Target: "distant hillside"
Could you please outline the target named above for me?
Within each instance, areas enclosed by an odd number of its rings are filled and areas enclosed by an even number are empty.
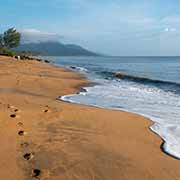
[[[18,47],[13,50],[20,51],[29,51],[39,53],[42,55],[59,56],[97,56],[99,55],[95,53],[87,50],[83,48],[80,46],[72,44],[64,44],[57,42],[40,42],[36,43],[30,43],[22,44]]]

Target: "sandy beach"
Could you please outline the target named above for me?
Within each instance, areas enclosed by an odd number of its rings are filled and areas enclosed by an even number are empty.
[[[79,92],[79,86],[90,83],[84,78],[79,75],[62,68],[56,67],[49,64],[35,61],[19,61],[12,58],[0,56],[0,142],[1,146],[0,151],[0,179],[5,180],[29,180],[33,179],[52,180],[180,180],[180,161],[165,154],[161,149],[162,140],[155,134],[148,129],[152,122],[146,118],[136,114],[98,108],[62,102],[57,99],[60,96]]]

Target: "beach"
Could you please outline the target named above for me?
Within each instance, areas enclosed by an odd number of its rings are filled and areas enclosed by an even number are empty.
[[[90,84],[84,77],[68,70],[45,63],[36,61],[22,61],[7,57],[0,56],[0,138],[0,142],[1,146],[0,151],[0,179],[13,180],[39,179],[46,180],[134,180],[173,180],[180,179],[180,161],[166,154],[160,149],[163,142],[159,136],[152,132],[149,128],[152,124],[150,120],[142,116],[136,114],[115,110],[109,110],[77,104],[68,103],[59,100],[58,97],[79,92],[81,86]]]

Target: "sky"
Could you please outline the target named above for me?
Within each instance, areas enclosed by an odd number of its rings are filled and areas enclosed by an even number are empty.
[[[180,0],[31,0],[27,1],[23,0],[0,0],[0,33],[10,27],[14,27],[24,34],[24,37],[27,42],[41,40],[58,40],[65,43],[75,43],[93,51],[109,55],[124,56],[180,56]]]

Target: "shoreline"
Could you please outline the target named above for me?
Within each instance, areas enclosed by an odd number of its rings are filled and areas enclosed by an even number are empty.
[[[84,91],[87,95],[88,91],[86,88],[98,85],[100,84],[96,83],[93,82],[92,85],[89,86],[85,84],[86,85],[81,85],[80,88],[80,92],[75,94],[71,94],[60,97],[58,98],[61,100],[65,102],[77,104],[79,104],[92,107],[103,109],[112,110],[122,111],[123,112],[135,114],[146,118],[147,119],[151,122],[152,122],[148,129],[156,135],[162,140],[162,142],[160,146],[161,151],[165,153],[167,155],[177,160],[180,160],[180,157],[173,152],[171,152],[167,149],[166,151],[165,145],[168,145],[168,141],[164,140],[167,138],[164,138],[155,130],[153,128],[154,125],[158,124],[156,119],[149,115],[147,115],[143,113],[138,112],[134,112],[130,110],[123,108],[120,107],[118,108],[105,107],[103,106],[91,104],[83,104],[79,102],[67,99],[69,98],[67,97],[75,96],[73,95],[79,94],[82,92],[84,93]],[[118,73],[120,74],[116,74],[117,78],[122,79],[127,79],[125,78],[143,80],[157,82],[174,83],[170,81],[164,81],[151,79],[138,77],[139,76],[134,76],[126,74]],[[82,73],[78,71],[75,71],[76,67],[74,66],[73,65],[71,69],[70,67],[70,71],[77,73],[87,80],[88,81],[87,77]],[[82,90],[81,92],[81,88]]]
[[[65,100],[61,99],[63,98],[83,92],[87,93],[88,91],[84,88],[88,87],[92,87],[98,85],[98,84],[94,82],[90,82],[85,75],[80,72],[79,72],[75,70],[77,68],[74,66],[70,66],[69,68],[63,67],[60,65],[52,63],[49,60],[48,63],[49,63],[53,66],[62,68],[70,72],[72,72],[78,74],[82,79],[86,80],[86,82],[77,86],[78,92],[77,92],[74,94],[70,94],[58,97],[57,100],[68,103],[79,104],[85,106],[93,107],[103,109],[115,111],[119,111],[127,113],[129,113],[144,117],[145,118],[150,121],[151,124],[149,125],[148,129],[153,133],[160,138],[162,142],[160,145],[160,147],[161,151],[172,158],[177,159],[175,160],[180,160],[178,157],[172,154],[165,150],[164,146],[167,142],[155,131],[152,128],[153,125],[157,123],[152,119],[152,118],[147,115],[135,112],[130,111],[125,109],[120,109],[108,108],[102,107],[104,106],[82,104],[78,102]],[[121,73],[117,74],[116,73],[117,78],[122,78],[122,79],[127,77],[128,78],[136,78],[140,79],[140,77],[137,77],[125,74],[119,74]],[[173,82],[170,82],[165,81],[163,82],[171,83]],[[151,79],[151,81],[156,81],[152,79]],[[148,79],[147,79],[145,80],[150,80]],[[43,62],[43,59],[42,60]]]
[[[43,179],[47,178],[51,180],[66,179],[98,179],[106,180],[113,179],[133,180],[164,179],[180,179],[180,174],[179,169],[180,162],[162,152],[160,147],[163,143],[162,139],[156,135],[153,131],[149,131],[149,127],[153,121],[140,115],[125,112],[117,110],[111,110],[57,101],[57,98],[66,94],[77,93],[88,81],[79,75],[59,67],[38,62],[18,61],[0,56],[1,68],[1,77],[0,81],[1,87],[0,93],[1,123],[1,144],[4,145],[0,152],[0,157],[2,161],[0,164],[1,169],[0,176],[3,179],[16,179],[21,180],[38,178]],[[14,135],[25,129],[25,133],[23,137]],[[31,155],[29,160],[24,160],[22,156],[28,153]],[[33,170],[40,170],[38,177],[32,177],[36,175]],[[18,116],[14,118],[8,118],[12,113]],[[28,145],[21,147],[21,145],[28,142]],[[14,111],[18,109],[17,113]]]
[[[120,109],[106,108],[102,106],[91,105],[83,104],[77,102],[65,100],[64,98],[64,100],[61,98],[67,97],[75,94],[70,94],[72,95],[66,95],[58,97],[57,100],[68,103],[73,104],[78,104],[89,107],[93,107],[97,108],[102,109],[113,111],[120,111],[125,113],[129,113],[144,117],[145,118],[149,121],[150,121],[151,124],[149,125],[148,130],[153,133],[161,139],[162,143],[160,144],[160,148],[162,152],[171,157],[177,160],[180,160],[180,158],[177,157],[169,153],[164,149],[164,145],[166,142],[162,137],[151,128],[156,122],[154,121],[150,118],[145,115],[136,113],[137,112],[132,112],[124,109]],[[82,87],[86,87],[81,85],[78,87],[77,88],[81,91],[76,93],[76,94],[79,93],[84,92],[88,92]],[[83,91],[80,90],[83,89]],[[88,87],[90,86],[85,86]]]

